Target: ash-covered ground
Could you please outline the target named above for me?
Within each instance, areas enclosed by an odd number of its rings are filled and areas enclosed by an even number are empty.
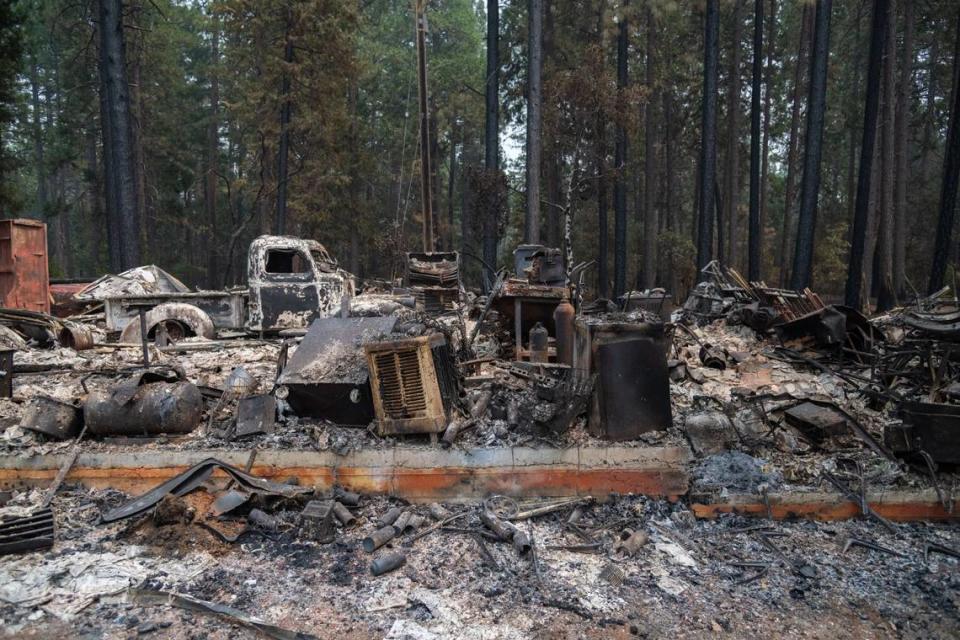
[[[893,532],[872,520],[775,522],[729,515],[714,521],[696,521],[684,505],[630,496],[608,496],[603,503],[585,505],[577,525],[566,525],[573,504],[547,515],[514,523],[533,538],[533,551],[522,555],[508,542],[493,541],[478,519],[481,503],[445,505],[450,513],[466,515],[413,541],[432,523],[425,505],[411,506],[384,498],[365,498],[352,511],[359,520],[349,528],[339,527],[334,543],[318,544],[297,523],[303,499],[257,503],[279,520],[274,532],[254,527],[230,544],[198,525],[200,505],[173,523],[153,512],[111,524],[98,524],[100,512],[126,501],[118,492],[67,488],[52,502],[58,523],[58,541],[52,550],[5,558],[0,565],[0,617],[6,638],[255,638],[268,636],[235,620],[144,599],[145,592],[176,593],[223,605],[285,630],[325,638],[696,638],[704,636],[810,638],[956,638],[960,627],[960,560],[935,549],[960,549],[960,527],[954,524],[895,524]],[[425,517],[424,525],[368,555],[360,541],[378,527],[377,519],[397,504]],[[384,576],[371,576],[370,561],[390,551],[406,555],[406,565]],[[627,531],[644,534],[633,558],[614,548]],[[16,496],[7,510],[39,500],[36,491]],[[488,507],[509,510],[509,501],[496,501]]]

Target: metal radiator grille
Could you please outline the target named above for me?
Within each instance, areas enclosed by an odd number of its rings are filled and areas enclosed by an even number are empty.
[[[377,354],[375,360],[379,380],[384,412],[391,418],[400,419],[424,416],[426,412],[426,402],[419,362],[418,349],[412,348]]]

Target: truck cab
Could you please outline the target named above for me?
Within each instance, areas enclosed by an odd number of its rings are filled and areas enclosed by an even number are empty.
[[[344,295],[350,297],[355,294],[353,277],[338,266],[337,262],[318,241],[289,236],[260,236],[252,241],[248,254],[248,280],[249,298],[245,328],[252,332],[269,332],[284,329],[306,328],[314,319],[334,315],[339,312]]]

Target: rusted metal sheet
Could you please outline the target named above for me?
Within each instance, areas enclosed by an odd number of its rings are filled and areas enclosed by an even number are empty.
[[[75,405],[44,396],[37,396],[31,402],[21,424],[22,428],[37,432],[58,440],[64,440],[73,438],[80,432],[82,425],[82,415],[79,408]]]
[[[238,402],[235,434],[238,438],[256,434],[273,433],[276,425],[276,401],[271,394],[261,394],[241,398]]]
[[[334,315],[339,311],[343,295],[352,295],[352,277],[337,266],[323,247],[315,241],[286,236],[260,236],[251,243],[248,255],[248,284],[250,296],[246,328],[256,332],[308,327],[313,320]]]
[[[23,219],[0,220],[0,306],[50,313],[49,279],[46,234],[46,225],[35,220]]]
[[[217,468],[229,475],[243,490],[253,493],[291,497],[313,491],[310,488],[272,482],[248,473],[213,458],[209,458],[186,470],[142,495],[102,515],[103,522],[111,522],[133,516],[143,512],[160,502],[166,495],[182,496],[199,487],[211,474]]]
[[[167,433],[188,433],[200,424],[203,402],[201,393],[196,386],[189,382],[156,382],[136,387],[131,396],[125,388],[112,391],[93,390],[84,403],[84,422],[92,435],[153,435]]]
[[[456,400],[458,393],[457,373],[450,350],[442,333],[394,341],[368,343],[365,348],[370,375],[371,391],[380,435],[412,433],[439,433],[447,427],[448,411]]]
[[[298,415],[327,419],[341,424],[366,425],[374,418],[374,411],[369,381],[369,373],[362,345],[379,340],[391,333],[396,323],[396,316],[363,318],[322,318],[314,321],[306,335],[281,372],[277,383],[286,387],[289,394],[287,401]]]

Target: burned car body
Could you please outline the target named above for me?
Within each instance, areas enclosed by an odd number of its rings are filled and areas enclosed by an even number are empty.
[[[246,330],[258,332],[295,328],[306,328],[314,319],[335,314],[339,309],[344,295],[352,296],[353,290],[352,276],[340,268],[322,245],[316,241],[286,236],[260,236],[251,243],[248,254],[248,275],[249,301]]]

